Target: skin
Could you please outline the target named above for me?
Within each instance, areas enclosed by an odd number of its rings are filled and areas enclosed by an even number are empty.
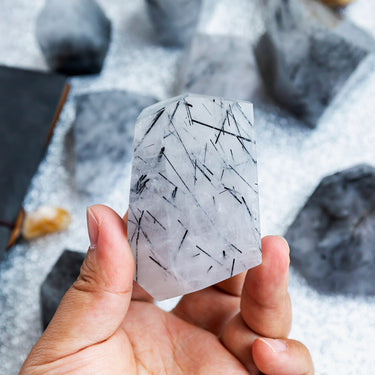
[[[151,297],[139,286],[133,282],[134,262],[127,240],[126,227],[127,218],[122,219],[107,206],[93,206],[88,211],[88,223],[91,245],[77,280],[65,295],[51,323],[31,351],[20,372],[21,375],[58,374],[143,374],[206,374],[223,374],[310,375],[314,373],[311,357],[306,347],[299,342],[287,339],[291,324],[291,305],[288,290],[289,249],[285,239],[273,236],[262,239],[263,264],[209,288],[184,296],[172,312],[165,312],[154,305]]]

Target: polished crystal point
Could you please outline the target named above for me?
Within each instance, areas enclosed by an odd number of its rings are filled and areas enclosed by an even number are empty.
[[[136,123],[128,223],[128,238],[136,261],[135,280],[158,301],[199,290],[235,275],[261,263],[257,173],[254,126],[252,103],[188,94],[147,107],[140,115]]]

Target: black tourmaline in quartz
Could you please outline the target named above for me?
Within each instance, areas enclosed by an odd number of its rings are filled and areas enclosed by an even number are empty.
[[[266,31],[255,48],[256,59],[266,88],[270,96],[310,127],[315,127],[324,111],[341,88],[363,59],[375,50],[375,42],[367,33],[350,22],[341,18],[323,5],[313,0],[268,0],[266,7]]]
[[[311,196],[286,233],[286,237],[289,242],[291,250],[291,263],[307,280],[314,287],[320,291],[328,293],[339,293],[361,295],[375,295],[375,168],[365,165],[359,165],[324,178]]]
[[[37,20],[36,31],[37,38],[42,51],[49,66],[54,70],[68,75],[93,74],[100,72],[109,47],[111,36],[111,23],[95,0],[47,0],[46,4],[39,15]]]
[[[147,10],[158,38],[161,43],[167,46],[183,46],[188,43],[194,34],[197,27],[202,5],[202,0],[146,0]]]

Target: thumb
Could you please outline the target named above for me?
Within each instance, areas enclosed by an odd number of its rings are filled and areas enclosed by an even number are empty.
[[[45,362],[54,360],[76,352],[88,346],[104,341],[110,337],[117,331],[127,312],[131,299],[134,269],[134,260],[127,239],[125,222],[112,210],[104,206],[97,205],[87,209],[87,221],[90,240],[91,244],[77,280],[67,292],[48,327],[34,348],[38,352],[42,351]]]

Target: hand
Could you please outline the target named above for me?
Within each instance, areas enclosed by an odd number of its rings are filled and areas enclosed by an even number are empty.
[[[289,251],[287,243],[280,237],[267,237],[262,240],[263,264],[247,272],[203,290],[184,296],[174,310],[168,313],[155,306],[150,296],[133,281],[134,262],[126,236],[126,217],[123,221],[115,212],[104,206],[94,206],[88,210],[88,223],[91,245],[81,269],[80,276],[63,298],[53,319],[30,353],[21,370],[20,375],[57,374],[173,374],[225,374],[238,375],[242,374],[313,375],[313,366],[308,350],[301,343],[287,339],[291,323],[291,305],[287,289],[288,283]]]

